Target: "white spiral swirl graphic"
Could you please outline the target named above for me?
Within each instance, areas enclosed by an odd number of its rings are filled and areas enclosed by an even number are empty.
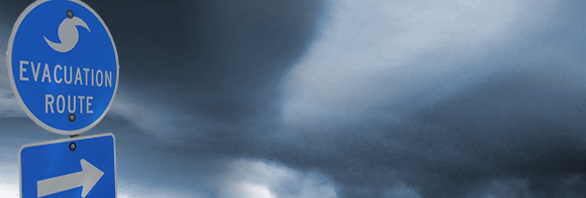
[[[51,41],[44,36],[45,40],[50,47],[56,51],[63,53],[69,52],[71,50],[75,47],[77,43],[79,38],[79,34],[76,26],[81,26],[87,29],[91,33],[90,29],[85,22],[81,19],[77,17],[73,17],[71,18],[65,18],[60,25],[58,29],[58,36],[61,43],[56,43]]]

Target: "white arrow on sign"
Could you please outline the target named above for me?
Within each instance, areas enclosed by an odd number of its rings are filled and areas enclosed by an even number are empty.
[[[38,197],[41,197],[64,191],[82,186],[83,186],[82,193],[81,197],[86,197],[86,196],[100,179],[104,173],[100,170],[82,158],[80,162],[82,167],[82,171],[48,179],[37,181],[37,191]]]

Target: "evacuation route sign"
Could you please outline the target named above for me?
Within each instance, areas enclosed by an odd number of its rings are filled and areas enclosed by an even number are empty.
[[[6,57],[10,81],[15,95],[25,113],[37,124],[45,129],[55,133],[66,135],[79,134],[93,127],[105,116],[111,105],[116,93],[119,76],[119,67],[116,47],[108,29],[96,12],[83,2],[76,0],[37,0],[24,10],[15,23],[8,42]]]
[[[65,139],[22,146],[19,155],[20,191],[21,198],[48,198],[69,197],[73,198],[77,197],[86,198],[116,198],[116,172],[115,139],[112,133],[100,135]]]

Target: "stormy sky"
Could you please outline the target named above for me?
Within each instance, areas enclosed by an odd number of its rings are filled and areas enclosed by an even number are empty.
[[[120,65],[119,87],[113,106],[101,122],[82,136],[111,132],[116,136],[117,162],[117,189],[119,197],[230,197],[287,198],[310,197],[352,198],[367,197],[411,198],[446,197],[586,197],[586,42],[586,1],[525,0],[462,1],[316,0],[275,1],[265,0],[210,0],[146,1],[85,0],[105,21],[117,46]],[[22,111],[15,98],[8,78],[5,54],[0,54],[0,104],[0,197],[18,197],[18,149],[25,144],[64,138],[40,128]],[[20,13],[33,1],[1,1],[0,6],[0,46],[7,46],[12,27]]]

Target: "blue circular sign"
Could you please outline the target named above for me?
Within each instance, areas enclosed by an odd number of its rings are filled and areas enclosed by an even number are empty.
[[[93,9],[81,1],[53,0],[51,1],[37,1],[26,8],[16,21],[9,41],[7,53],[7,63],[11,84],[16,97],[26,114],[40,126],[52,132],[65,135],[79,134],[93,127],[103,118],[113,102],[117,88],[119,76],[119,64],[115,45],[108,29],[102,20]]]

